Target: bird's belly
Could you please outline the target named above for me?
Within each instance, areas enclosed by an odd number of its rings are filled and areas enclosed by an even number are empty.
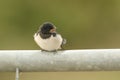
[[[48,40],[41,42],[40,45],[41,48],[47,50],[52,51],[50,50],[55,50],[59,49],[60,45],[61,45],[61,41],[57,40],[55,41]]]
[[[52,36],[48,39],[41,39],[39,36],[35,38],[36,43],[43,49],[46,50],[50,51],[59,49],[62,43],[62,37],[60,35],[55,37]]]

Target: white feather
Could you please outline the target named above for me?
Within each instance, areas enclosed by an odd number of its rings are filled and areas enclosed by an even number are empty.
[[[56,50],[60,48],[63,40],[60,34],[57,34],[54,38],[53,35],[49,38],[47,39],[42,39],[38,33],[38,36],[35,32],[34,38],[35,42],[39,45],[38,46],[45,50],[50,51]]]

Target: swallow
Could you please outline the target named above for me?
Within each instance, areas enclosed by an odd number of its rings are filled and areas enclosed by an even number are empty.
[[[37,44],[42,50],[43,51],[51,51],[49,52],[54,51],[56,51],[60,49],[63,49],[63,47],[62,47],[65,43],[66,45],[66,39],[62,38],[62,36],[61,35],[57,33],[55,25],[53,25],[53,24],[49,22],[46,22],[44,23],[40,26],[38,31],[34,34],[34,40]]]

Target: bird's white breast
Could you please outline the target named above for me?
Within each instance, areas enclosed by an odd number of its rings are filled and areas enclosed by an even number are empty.
[[[57,34],[55,37],[51,36],[50,38],[46,39],[42,39],[39,34],[37,35],[36,33],[34,36],[35,43],[36,42],[42,49],[50,51],[59,49],[62,43],[62,38],[60,34]]]

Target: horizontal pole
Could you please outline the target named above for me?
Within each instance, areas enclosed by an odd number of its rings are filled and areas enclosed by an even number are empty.
[[[0,50],[0,71],[8,71],[6,72],[15,71],[17,67],[20,71],[25,72],[31,72],[29,71],[36,72],[48,72],[53,71],[51,72],[58,71],[120,71],[120,49],[91,49],[87,50],[73,50],[57,51],[56,53],[54,52],[42,52],[39,50]]]

